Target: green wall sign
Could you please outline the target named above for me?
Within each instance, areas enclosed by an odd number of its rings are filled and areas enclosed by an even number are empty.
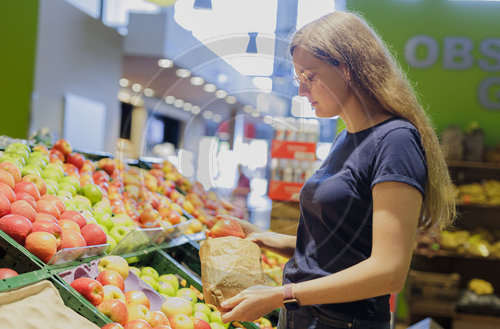
[[[500,2],[489,1],[427,0],[347,0],[347,8],[359,13],[367,19],[382,36],[393,52],[410,79],[439,132],[452,124],[465,128],[473,121],[477,121],[486,134],[486,144],[492,146],[500,143]]]

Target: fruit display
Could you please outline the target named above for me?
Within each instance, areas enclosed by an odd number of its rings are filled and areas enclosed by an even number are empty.
[[[272,284],[276,286],[282,286],[282,281],[283,269],[285,265],[288,260],[288,258],[282,256],[267,250],[262,250],[262,264],[264,273],[272,279]]]
[[[496,206],[500,206],[500,181],[494,180],[487,180],[481,183],[476,183],[460,185],[455,187],[455,193],[459,204],[464,205],[473,205]]]

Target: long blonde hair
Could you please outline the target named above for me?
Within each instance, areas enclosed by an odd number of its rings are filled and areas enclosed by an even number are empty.
[[[418,100],[412,87],[401,69],[381,39],[365,21],[356,14],[338,11],[324,16],[301,28],[293,37],[290,47],[292,55],[295,48],[299,46],[311,52],[317,57],[332,63],[346,63],[353,88],[360,99],[363,103],[376,105],[397,116],[404,118],[413,124],[419,131],[426,156],[428,170],[428,174],[422,211],[419,220],[419,227],[424,229],[438,225],[443,228],[451,224],[456,216],[455,201],[452,184],[446,163],[442,154],[438,139],[430,120]]]

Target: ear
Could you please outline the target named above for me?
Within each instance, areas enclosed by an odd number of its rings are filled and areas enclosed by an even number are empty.
[[[339,67],[341,71],[344,75],[346,80],[349,81],[351,78],[351,74],[348,65],[345,63],[341,63],[340,62]]]

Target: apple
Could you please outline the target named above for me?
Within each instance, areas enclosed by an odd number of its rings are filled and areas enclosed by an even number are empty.
[[[176,296],[176,292],[174,287],[169,283],[165,281],[158,281],[157,284],[157,290],[160,294],[165,295],[169,295],[167,296],[172,297]]]
[[[71,230],[77,232],[81,234],[81,230],[77,223],[71,220],[67,219],[62,219],[58,221],[59,226],[64,230]]]
[[[124,291],[125,287],[124,279],[122,277],[119,273],[113,270],[107,269],[101,272],[100,272],[96,279],[98,281],[104,286],[107,285],[112,285],[117,287],[122,291]]]
[[[178,290],[176,294],[176,297],[182,297],[188,299],[193,305],[197,303],[198,299],[196,294],[195,291],[189,288],[182,288]]]
[[[229,325],[229,323],[225,324],[222,322],[221,313],[220,311],[213,311],[210,315],[210,323],[212,326],[212,323],[218,323],[224,327],[225,328],[227,328]]]
[[[151,329],[172,329],[172,327],[168,325],[158,325],[160,326],[156,326]]]
[[[102,192],[100,188],[96,185],[91,183],[88,184],[82,187],[82,191],[84,196],[86,197],[94,204],[102,200]]]
[[[62,245],[62,231],[61,227],[57,224],[51,221],[45,220],[39,220],[32,223],[32,232],[46,232],[51,234],[56,238],[58,250]]]
[[[12,175],[13,178],[15,183],[16,183],[20,182],[22,177],[20,169],[15,165],[13,163],[7,162],[0,162],[0,169],[2,169],[8,172]]]
[[[15,183],[14,191],[16,195],[21,192],[27,193],[30,195],[37,201],[41,198],[40,193],[37,187],[34,183],[27,181],[22,181],[16,184]]]
[[[56,149],[51,149],[49,152],[49,158],[51,163],[56,163],[56,161],[63,162],[65,161],[65,157],[63,153],[60,151]]]
[[[73,152],[66,157],[66,162],[72,164],[78,168],[79,169],[81,169],[83,166],[85,159],[83,155],[79,153]]]
[[[170,324],[168,319],[166,315],[163,313],[159,311],[151,311],[150,313],[150,317],[149,324],[153,327],[162,325],[166,325],[169,326]]]
[[[125,325],[124,329],[152,329],[148,322],[142,319],[136,319],[129,322]]]
[[[127,307],[124,302],[118,299],[110,299],[106,300],[103,300],[97,307],[99,311],[100,311],[114,322],[124,325],[127,323],[129,316]]]
[[[107,230],[110,230],[114,225],[113,221],[111,219],[111,215],[105,212],[97,213],[94,212],[94,217],[97,222],[98,223],[103,226],[106,227]]]
[[[27,159],[28,158],[30,153],[30,149],[28,145],[20,143],[13,143],[9,145],[5,148],[5,153],[10,154],[15,154],[21,156],[25,159]]]
[[[22,181],[25,182],[30,182],[34,184],[37,188],[40,194],[41,195],[42,195],[46,194],[47,190],[47,187],[45,182],[44,179],[37,175],[33,174],[29,174],[25,176],[23,176]]]
[[[57,253],[58,242],[55,236],[47,232],[39,231],[30,233],[26,238],[25,243],[25,248],[41,260],[46,263],[48,263],[52,257]]]
[[[22,245],[24,243],[27,236],[32,230],[32,225],[30,221],[25,217],[19,215],[15,215],[11,214],[12,215],[7,215],[0,218],[0,230],[4,231],[8,235],[17,242]],[[0,199],[4,196],[0,195]]]
[[[157,280],[153,277],[149,275],[141,275],[141,280],[142,280],[150,286],[155,290],[158,290],[158,285]]]
[[[103,289],[104,295],[103,300],[116,299],[122,300],[125,304],[126,301],[125,296],[122,290],[118,287],[114,285],[103,285]],[[103,284],[102,281],[101,284]]]
[[[193,311],[191,302],[184,298],[176,297],[170,297],[165,300],[161,307],[161,311],[170,319],[171,316],[178,314],[183,314],[189,316],[193,315]]]
[[[60,185],[67,183],[68,184],[72,185],[76,190],[76,191],[80,190],[81,186],[80,187],[80,182],[78,178],[74,176],[64,176],[60,181]]]
[[[132,229],[128,226],[127,226],[121,225],[123,226],[115,226],[111,229],[109,233],[117,242],[121,241],[131,230]]]
[[[12,209],[12,208],[11,204],[9,200],[5,195],[1,194],[0,195],[0,217],[2,217],[11,213]]]
[[[173,210],[169,210],[166,215],[163,219],[168,221],[169,222],[173,225],[179,224],[181,221],[181,216],[178,211]]]
[[[176,314],[170,317],[169,318],[170,326],[174,329],[194,329],[194,324],[190,317],[188,315],[182,314]]]
[[[140,273],[141,273],[139,268],[133,266],[129,266],[129,271],[140,277]]]
[[[110,175],[114,175],[113,174],[116,168],[115,161],[109,158],[102,158],[104,159],[100,159],[97,163],[97,168],[103,170]]]
[[[70,192],[71,196],[75,196],[77,193],[79,189],[80,188],[75,188],[75,186],[67,182],[65,182],[61,180],[59,183],[59,193],[62,189],[62,191],[66,191]],[[65,176],[68,177],[70,176]]]
[[[141,270],[141,276],[146,275],[148,275],[152,277],[156,280],[159,278],[159,274],[158,273],[154,268],[150,267],[142,267]]]
[[[200,312],[204,313],[208,318],[212,312],[212,311],[208,305],[204,303],[197,303],[193,306],[193,310],[196,312]],[[209,322],[208,319],[207,322]]]
[[[19,275],[15,270],[8,268],[0,268],[0,280],[6,279]]]
[[[169,283],[175,290],[177,292],[179,288],[179,282],[177,278],[174,274],[164,274],[159,277],[158,281],[165,281]]]
[[[52,148],[58,150],[66,156],[70,154],[72,152],[72,148],[69,142],[63,139],[59,139],[54,143]]]
[[[86,220],[79,212],[72,210],[67,210],[63,212],[60,217],[61,220],[65,219],[66,220],[70,220],[75,222],[81,228],[86,225],[87,225],[87,221]]]
[[[54,195],[46,195],[48,194],[41,196],[41,200],[49,201],[50,202],[56,206],[60,213],[61,214],[65,212],[65,206],[62,200],[58,197]]]
[[[105,232],[96,224],[88,224],[81,228],[81,233],[85,240],[88,247],[89,246],[98,245],[107,243],[107,237]]]
[[[96,280],[90,278],[82,277],[73,281],[70,285],[86,299],[95,306],[99,305],[103,300],[104,294],[102,285]]]
[[[150,302],[145,293],[139,290],[131,290],[133,291],[129,291],[125,292],[125,297],[127,306],[139,305],[143,305],[147,307],[149,310],[150,306]]]
[[[192,317],[194,322],[194,318],[199,319],[200,319],[207,322],[208,324],[209,320],[209,315],[208,317],[205,313],[197,311],[198,312],[194,312],[193,317]]]
[[[124,328],[121,324],[117,323],[109,323],[100,328],[103,329],[124,329]]]
[[[98,264],[98,268],[99,272],[101,272],[108,269],[111,270],[118,272],[125,281],[129,274],[129,266],[126,260],[123,258],[119,256],[110,255],[102,258],[100,260]]]
[[[220,218],[214,225],[207,234],[207,237],[215,238],[219,237],[232,236],[243,238],[245,238],[245,235],[241,227],[238,222],[232,219],[228,218]]]
[[[35,217],[35,221],[40,221],[42,220],[51,221],[59,225],[59,223],[57,219],[53,216],[49,214],[43,213],[37,213]]]
[[[108,233],[107,235],[107,242],[109,245],[107,249],[106,248],[106,253],[110,253],[117,245],[117,243],[115,239],[111,236]]]
[[[68,248],[85,247],[86,245],[85,239],[82,236],[79,232],[69,229],[64,229],[64,227],[62,227],[62,243],[61,248],[63,249]]]
[[[193,323],[194,325],[194,329],[212,329],[209,323],[205,320],[197,318],[192,318]]]
[[[4,153],[4,154],[0,156],[0,162],[8,162],[14,165],[18,168],[22,168],[25,165],[26,161],[22,156],[15,154],[8,154]]]
[[[7,184],[10,188],[14,189],[16,184],[13,176],[7,171],[3,169],[0,169],[0,182]]]
[[[51,215],[58,219],[60,218],[60,214],[59,210],[56,205],[49,201],[41,199],[36,202],[36,205],[35,210],[39,213],[46,213]]]
[[[138,319],[142,319],[146,321],[147,322],[149,322],[150,318],[150,312],[149,308],[142,304],[139,304],[135,305],[127,305],[129,316],[128,320],[131,321]]]
[[[16,197],[16,201],[23,200],[29,203],[33,208],[33,210],[36,206],[36,201],[33,196],[25,192],[15,192]]]
[[[211,329],[228,329],[224,325],[218,322],[210,322]]]

